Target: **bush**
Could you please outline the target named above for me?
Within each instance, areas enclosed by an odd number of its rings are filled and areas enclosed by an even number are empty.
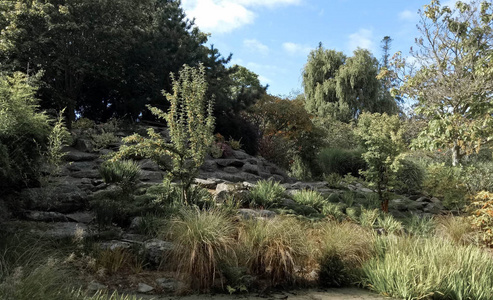
[[[280,204],[282,200],[285,195],[285,188],[278,182],[263,180],[261,180],[251,189],[249,198],[251,206],[256,207],[260,207],[267,208],[274,207]]]
[[[461,172],[462,172],[461,168],[457,167],[446,166],[446,165],[442,163],[440,164],[435,164],[429,165],[426,171],[426,175],[423,183],[423,187],[426,192],[436,197],[443,199],[443,205],[448,209],[457,209],[459,210],[464,208],[467,194],[467,189],[462,179]]]
[[[258,143],[260,138],[258,126],[255,125],[247,119],[242,115],[238,113],[224,113],[216,118],[216,127],[215,132],[219,133],[224,136],[229,137],[232,139],[243,142],[242,149],[247,153],[251,155],[256,155],[258,150]]]
[[[321,241],[321,246],[318,258],[320,266],[319,277],[319,282],[322,286],[331,287],[338,287],[348,285],[354,282],[357,277],[357,270],[361,267],[362,263],[369,259],[372,255],[373,239],[371,232],[353,223],[347,222],[340,223],[336,222],[329,222],[322,225],[319,229],[318,235]]]
[[[365,287],[382,294],[392,297],[410,299],[436,298],[443,299],[491,299],[491,294],[493,282],[491,275],[493,271],[493,261],[488,253],[474,246],[460,246],[445,239],[404,237],[382,237],[377,246],[377,251],[380,255],[364,263],[362,270],[364,275],[362,282]]]
[[[222,277],[220,267],[220,265],[229,259],[235,259],[235,255],[233,247],[236,242],[234,238],[236,233],[236,229],[230,216],[219,209],[203,210],[191,208],[183,208],[178,215],[171,220],[167,234],[168,238],[173,242],[174,246],[169,261],[181,277],[189,282],[192,288],[202,291],[207,291]]]
[[[407,159],[403,159],[399,161],[400,166],[397,171],[396,175],[397,179],[396,190],[402,193],[413,193],[421,191],[425,175],[424,171],[419,164]]]
[[[245,252],[239,258],[247,260],[239,263],[249,266],[248,267],[252,275],[266,275],[272,285],[289,284],[296,282],[297,275],[305,270],[309,263],[310,252],[307,235],[307,229],[301,222],[293,218],[276,218],[267,220],[253,220],[245,223],[241,228],[239,240],[240,240],[239,249]]]
[[[359,176],[359,170],[362,170],[366,168],[364,160],[361,156],[363,152],[361,149],[357,149],[349,150],[334,148],[325,148],[320,151],[317,157],[317,161],[320,168],[325,175],[329,175],[333,173],[343,176],[349,173],[353,176]]]
[[[37,183],[41,166],[43,162],[43,152],[47,150],[48,137],[50,133],[50,121],[47,115],[39,111],[39,101],[35,96],[37,89],[34,77],[29,77],[20,73],[15,73],[12,77],[0,75],[0,189],[5,191]]]
[[[479,230],[480,234],[481,242],[491,247],[493,244],[493,193],[485,192],[480,192],[472,198],[472,202],[467,209],[471,212],[470,221],[473,227]]]

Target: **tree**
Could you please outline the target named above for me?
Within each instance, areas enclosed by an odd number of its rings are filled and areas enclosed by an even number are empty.
[[[356,132],[362,142],[362,146],[365,151],[362,156],[367,164],[367,169],[361,172],[370,183],[377,191],[382,204],[382,210],[388,213],[389,189],[394,188],[396,184],[396,173],[399,168],[399,155],[405,147],[403,136],[403,130],[401,127],[401,123],[397,115],[390,116],[385,113],[381,114],[377,113],[372,114],[368,113],[364,113],[359,116]]]
[[[367,50],[361,49],[355,50],[352,57],[346,57],[343,53],[324,49],[321,45],[311,52],[303,72],[303,82],[306,99],[306,110],[320,118],[331,118],[347,122],[358,117],[363,111],[397,113],[397,108],[395,101],[382,93],[381,81],[376,78],[379,72],[378,60]]]
[[[189,189],[198,171],[199,167],[203,164],[205,156],[213,141],[214,118],[212,114],[212,100],[209,100],[207,108],[205,98],[207,90],[205,67],[201,64],[197,69],[185,65],[179,73],[178,79],[172,74],[173,93],[163,92],[170,104],[169,110],[165,112],[155,107],[148,107],[154,115],[167,121],[171,141],[167,141],[150,127],[147,132],[148,137],[142,137],[138,133],[123,139],[124,144],[111,160],[118,160],[128,156],[137,155],[147,157],[153,160],[164,168],[169,167],[163,164],[165,155],[172,158],[172,166],[168,173],[169,179],[178,179],[182,192],[182,200],[188,204],[190,200]]]
[[[492,99],[493,81],[493,52],[492,45],[493,39],[492,22],[493,18],[491,2],[473,2],[469,4],[459,1],[453,10],[447,6],[441,6],[439,1],[434,0],[420,12],[421,20],[418,27],[422,35],[416,39],[417,50],[412,52],[420,67],[414,76],[408,76],[400,90],[403,94],[418,101],[416,112],[428,119],[428,123],[415,142],[416,146],[430,149],[451,148],[453,166],[458,165],[464,155],[477,151],[484,145],[490,143],[493,132],[493,103]]]
[[[230,75],[233,82],[231,86],[231,96],[235,104],[234,107],[236,111],[243,109],[245,109],[254,104],[265,95],[267,90],[268,86],[263,86],[260,82],[257,74],[242,66],[234,65],[232,68],[236,71]]]
[[[116,115],[137,119],[144,111],[145,105],[158,103],[161,88],[171,88],[170,72],[177,72],[183,64],[195,65],[206,60],[210,50],[203,45],[207,40],[207,35],[199,31],[186,17],[178,0],[144,0],[140,1],[126,0],[48,0],[44,1],[32,0],[0,0],[0,28],[2,35],[0,42],[0,71],[20,71],[31,73],[44,70],[43,83],[38,93],[43,108],[67,108],[68,122],[73,121],[76,111],[84,116],[96,119],[104,119]],[[221,60],[212,62],[222,64]]]

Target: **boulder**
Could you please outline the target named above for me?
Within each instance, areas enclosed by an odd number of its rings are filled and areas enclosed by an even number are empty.
[[[242,168],[245,163],[244,161],[236,159],[216,159],[214,160],[218,166],[225,167],[231,166],[233,167],[237,167]]]
[[[158,278],[160,279],[156,279],[156,283],[164,292],[171,293],[175,292],[184,288],[185,285],[183,283],[172,278]]]
[[[74,220],[69,218],[65,215],[57,212],[33,211],[27,211],[25,212],[24,213],[24,217],[29,220],[33,221],[50,222],[63,222],[76,221]]]
[[[210,189],[216,189],[216,187],[218,183],[216,180],[210,179],[205,179],[195,178],[194,183],[203,188]]]
[[[46,230],[41,230],[37,229],[33,230],[34,233],[44,237],[55,239],[64,239],[68,238],[77,239],[83,238],[88,236],[88,229],[87,225],[81,223],[63,222],[56,223],[52,223]]]
[[[75,149],[76,149],[83,152],[92,152],[93,150],[93,145],[91,140],[89,139],[84,138],[80,138],[76,140]]]
[[[153,171],[160,171],[160,169],[157,163],[149,159],[144,159],[140,161],[139,162],[140,167],[142,170]]]
[[[138,292],[141,293],[148,293],[154,290],[154,288],[144,283],[139,283],[138,286]]]
[[[100,250],[109,250],[113,251],[119,249],[127,249],[131,247],[131,243],[124,241],[112,240],[110,241],[102,242],[98,244]]]
[[[69,152],[63,157],[67,161],[91,161],[97,159],[99,156],[96,154],[88,153],[77,150],[78,149],[67,147],[69,148],[63,149]]]
[[[215,172],[218,168],[217,163],[213,160],[206,160],[201,167],[202,170],[208,172]]]
[[[233,150],[232,152],[232,156],[237,159],[243,160],[249,158],[250,156],[243,150]]]
[[[237,168],[232,166],[228,166],[224,168],[223,171],[230,174],[236,174],[240,172],[241,171]]]
[[[154,265],[158,266],[161,262],[164,257],[174,248],[173,243],[157,239],[152,239],[144,242],[143,244],[147,261]]]

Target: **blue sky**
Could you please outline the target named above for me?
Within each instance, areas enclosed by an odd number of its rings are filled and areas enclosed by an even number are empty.
[[[386,34],[393,39],[391,52],[402,51],[403,55],[408,55],[410,47],[414,45],[414,38],[419,35],[415,25],[419,22],[418,10],[431,1],[423,0],[267,0],[181,0],[188,17],[196,19],[196,23],[203,32],[210,33],[209,43],[214,45],[224,55],[233,54],[232,63],[244,66],[258,74],[262,84],[269,84],[268,93],[275,95],[287,95],[293,92],[302,92],[301,72],[307,60],[307,54],[321,42],[325,48],[339,50],[350,56],[357,47],[369,49],[377,58],[381,58],[380,42]],[[443,4],[452,4],[454,0],[442,1]]]

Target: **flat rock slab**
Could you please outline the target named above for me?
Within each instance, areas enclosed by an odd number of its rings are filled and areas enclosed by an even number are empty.
[[[154,295],[152,299],[159,300],[198,300],[202,299],[217,300],[226,300],[241,299],[245,300],[270,299],[305,300],[378,300],[391,299],[393,298],[384,297],[363,289],[353,288],[333,288],[335,289],[319,290],[301,290],[279,293],[273,293],[269,295],[259,295],[255,293],[242,295],[210,295],[206,294],[198,295],[192,295],[183,297],[171,296],[162,296]],[[151,297],[149,296],[138,295],[144,299],[151,299]]]
[[[81,223],[69,223],[62,222],[58,223],[54,223],[50,224],[45,230],[34,229],[32,232],[41,236],[50,238],[59,239],[67,238],[86,237],[88,234],[88,229],[86,225]]]

